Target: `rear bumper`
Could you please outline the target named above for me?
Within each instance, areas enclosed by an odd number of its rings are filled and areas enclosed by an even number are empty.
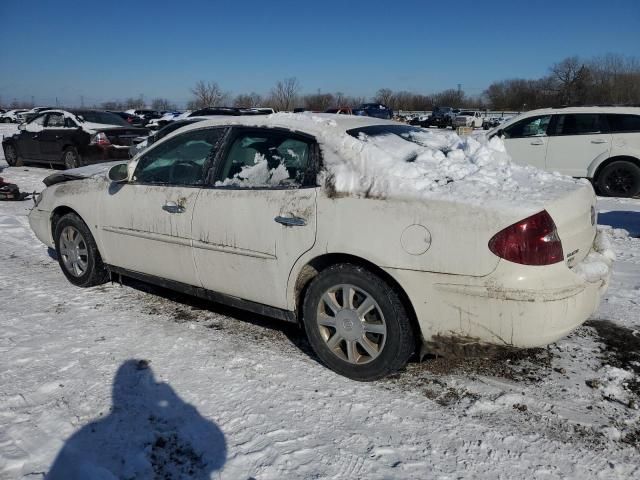
[[[584,322],[595,312],[609,284],[610,268],[594,279],[587,280],[584,276],[569,268],[563,263],[541,267],[522,266],[501,260],[494,272],[485,277],[471,277],[386,269],[405,289],[415,309],[425,345],[431,347],[439,343],[478,344],[488,344],[524,348],[543,346],[562,338]]]

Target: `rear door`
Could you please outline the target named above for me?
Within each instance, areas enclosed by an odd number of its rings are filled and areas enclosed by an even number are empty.
[[[44,127],[39,136],[40,144],[40,153],[42,158],[48,162],[57,163],[62,163],[62,151],[64,146],[71,144],[71,137],[76,131],[77,125],[75,125],[71,119],[65,118],[64,114],[57,112],[47,113]]]
[[[549,132],[549,144],[547,151],[546,169],[552,171],[557,171],[564,174],[576,177],[586,177],[589,165],[595,160],[606,159],[609,155],[611,147],[611,134],[609,133],[605,117],[596,113],[587,113],[583,114],[566,114],[554,115],[554,121]]]
[[[193,253],[201,284],[204,288],[275,307],[287,308],[286,289],[289,275],[296,260],[314,245],[316,234],[316,167],[319,156],[319,150],[313,138],[275,129],[234,128],[230,136],[225,150],[218,160],[210,187],[203,190],[197,200],[193,220]]]
[[[531,165],[543,169],[546,167],[546,157],[548,142],[547,130],[551,119],[551,115],[542,115],[523,119],[503,129],[505,147],[512,158],[517,163],[525,165]]]
[[[192,253],[191,223],[197,198],[201,191],[216,148],[224,133],[224,128],[210,128],[189,131],[160,143],[140,157],[131,181],[124,184],[112,184],[101,203],[101,239],[105,260],[109,264],[130,270],[191,285],[199,285],[194,265]]]

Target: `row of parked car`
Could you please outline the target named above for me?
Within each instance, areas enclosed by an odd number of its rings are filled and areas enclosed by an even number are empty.
[[[490,137],[498,135],[503,138],[508,152],[516,162],[572,176],[590,179],[600,194],[621,197],[632,197],[640,194],[640,109],[617,107],[578,107],[531,111],[510,119],[499,119],[486,134]],[[212,117],[260,115],[274,113],[271,108],[207,108],[191,112],[168,112],[158,118],[148,118],[146,124],[141,118],[149,111],[112,112],[93,110],[65,110],[40,108],[21,114],[26,121],[19,126],[19,133],[3,140],[6,161],[11,165],[27,162],[58,164],[70,168],[90,163],[129,158],[181,127]],[[474,112],[461,111],[450,120],[442,120],[453,113],[451,109],[439,108],[428,119],[412,120],[412,124],[425,127],[444,127],[448,121],[460,126],[486,127],[486,120]],[[329,113],[366,116],[376,118],[389,117],[391,110],[380,104],[366,104],[354,110],[348,108],[332,109]]]
[[[496,127],[510,118],[511,116],[501,117],[489,116],[477,110],[468,110],[449,107],[435,107],[430,115],[418,115],[405,117],[405,121],[412,125],[419,126],[424,128],[435,127],[442,128],[451,127],[455,129],[459,127],[466,127],[474,129],[481,129],[488,130]]]

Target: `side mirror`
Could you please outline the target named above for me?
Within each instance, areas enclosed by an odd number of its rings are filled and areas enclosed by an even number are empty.
[[[120,183],[126,182],[128,179],[128,163],[119,164],[114,166],[109,170],[108,175],[108,179],[113,182]]]
[[[18,125],[18,130],[24,131],[25,129],[26,131],[26,123],[22,123]]]
[[[501,129],[499,129],[496,133],[497,136],[501,138],[505,137],[504,136],[504,131]]]

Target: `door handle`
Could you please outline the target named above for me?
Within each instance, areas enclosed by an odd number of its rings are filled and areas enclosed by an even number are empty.
[[[594,139],[590,141],[592,142],[590,143],[595,144],[600,144],[609,143],[606,140],[602,139]]]
[[[56,135],[55,138],[57,140],[62,139],[62,136],[58,135]]]
[[[540,139],[538,139],[530,142],[531,145],[544,145],[544,141]]]
[[[169,213],[182,213],[186,210],[183,206],[179,205],[175,202],[171,201],[167,201],[161,208]]]
[[[305,226],[306,224],[306,220],[302,218],[293,216],[289,217],[278,216],[273,219],[277,222],[286,226]]]
[[[37,135],[33,135],[32,138],[33,139],[37,139],[39,135],[35,134]]]

